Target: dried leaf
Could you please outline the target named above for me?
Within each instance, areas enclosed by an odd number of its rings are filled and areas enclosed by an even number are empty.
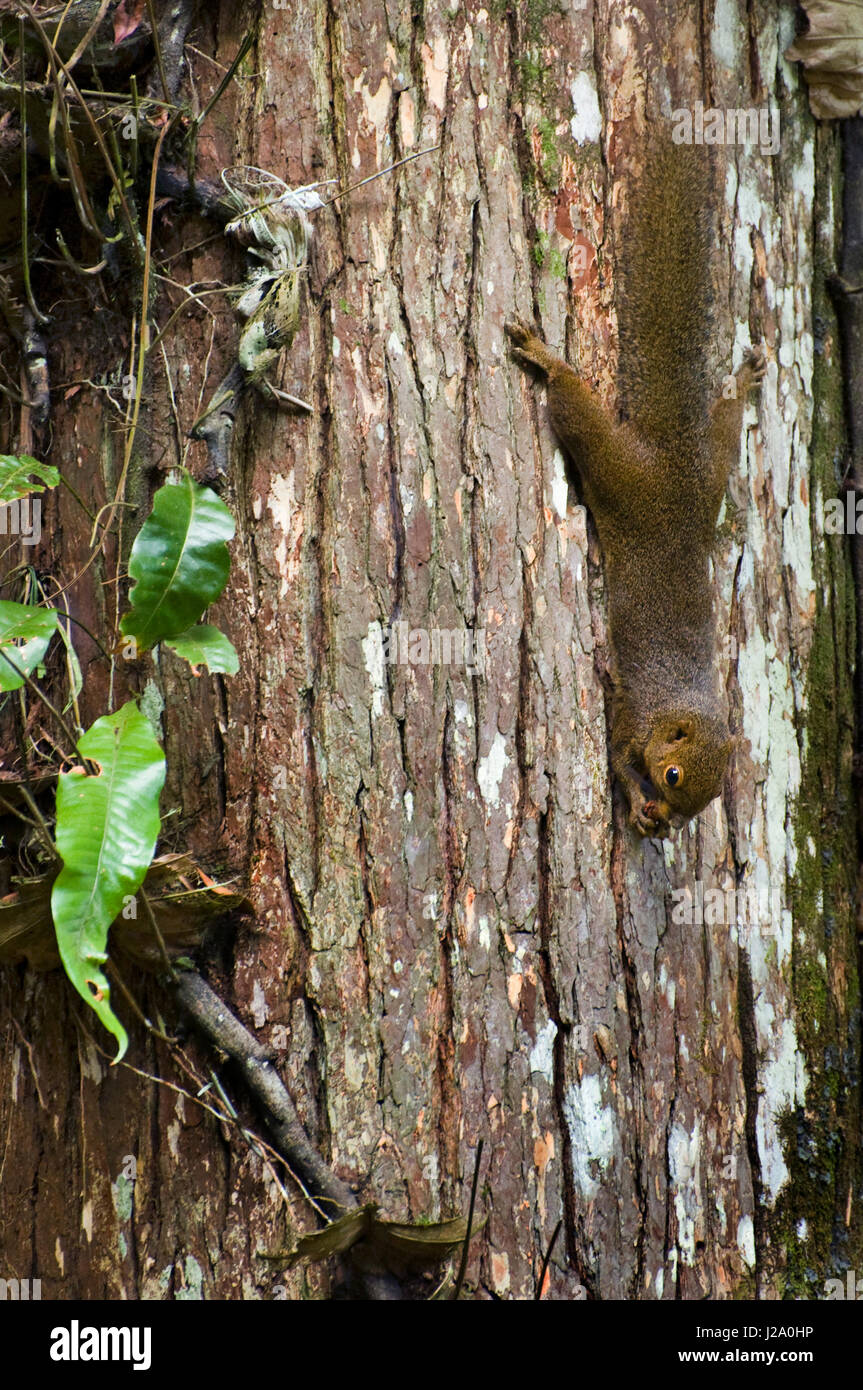
[[[402,1262],[427,1267],[439,1264],[463,1244],[467,1234],[467,1218],[459,1217],[445,1222],[426,1224],[408,1224],[378,1221],[372,1221],[371,1244],[380,1255],[395,1256]],[[485,1217],[472,1221],[471,1239],[485,1226]]]
[[[849,5],[846,0],[806,0],[803,4],[809,23],[808,31],[796,39],[785,54],[786,60],[803,62],[808,89],[812,114],[821,119],[839,119],[853,116],[863,111],[863,7]]]
[[[146,0],[122,0],[113,14],[113,30],[115,46],[137,30],[142,22],[147,9]]]
[[[302,1259],[321,1260],[331,1256],[344,1253],[369,1233],[377,1207],[370,1205],[336,1220],[320,1231],[311,1233],[300,1238],[291,1257],[292,1264]]]
[[[428,1268],[438,1265],[462,1245],[467,1233],[467,1219],[463,1217],[437,1223],[413,1224],[378,1220],[376,1206],[369,1205],[333,1222],[322,1230],[302,1237],[292,1255],[291,1264],[303,1259],[320,1260],[343,1253],[361,1241],[383,1262],[389,1264],[393,1262]],[[485,1217],[473,1222],[471,1233],[472,1238],[485,1226]]]

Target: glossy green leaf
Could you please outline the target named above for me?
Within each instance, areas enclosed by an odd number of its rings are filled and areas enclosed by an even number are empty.
[[[60,475],[56,468],[41,462],[28,455],[15,456],[0,454],[0,505],[4,505],[30,493],[44,491],[44,485],[54,487],[59,483]],[[33,482],[32,476],[41,479],[41,483]]]
[[[58,615],[55,610],[0,600],[0,692],[15,690],[23,686],[25,674],[29,675],[43,661],[52,636],[57,628]]]
[[[110,1006],[110,987],[101,967],[107,958],[106,944],[109,927],[128,899],[137,892],[151,863],[160,827],[159,796],[165,777],[165,757],[145,718],[131,700],[116,713],[99,718],[77,743],[80,754],[99,765],[100,772],[93,776],[78,768],[58,778],[56,844],[64,866],[54,885],[51,902],[60,955],[68,977],[119,1044],[116,1062],[124,1055],[129,1039]]]
[[[136,581],[130,593],[131,609],[120,622],[123,635],[134,637],[143,652],[163,640],[184,635],[225,588],[230,564],[226,542],[234,535],[235,524],[230,512],[212,490],[195,483],[188,473],[183,473],[179,482],[166,484],[155,494],[152,512],[134,541],[129,562],[129,576]]]
[[[206,665],[211,673],[235,674],[239,667],[239,659],[235,648],[226,636],[218,629],[210,625],[201,624],[193,627],[179,636],[164,639],[164,644],[186,660],[193,666]]]

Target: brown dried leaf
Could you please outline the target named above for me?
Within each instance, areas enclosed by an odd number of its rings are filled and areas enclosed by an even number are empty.
[[[291,1257],[291,1264],[303,1259],[320,1260],[343,1253],[362,1240],[385,1265],[396,1261],[401,1264],[430,1268],[439,1264],[462,1245],[467,1233],[467,1219],[462,1217],[439,1223],[411,1224],[378,1220],[376,1206],[372,1204],[335,1221],[320,1231],[301,1237]],[[485,1217],[473,1222],[471,1236],[476,1235],[485,1224]]]
[[[795,40],[785,54],[786,60],[803,62],[808,89],[812,114],[821,119],[839,119],[853,116],[863,111],[863,8],[849,5],[841,0],[806,0],[803,4],[809,23],[808,31]]]

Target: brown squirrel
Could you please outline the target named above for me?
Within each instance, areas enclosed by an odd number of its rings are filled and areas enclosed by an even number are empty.
[[[706,358],[710,332],[709,167],[705,151],[668,142],[654,145],[633,194],[622,252],[624,262],[620,303],[620,392],[623,420],[618,424],[578,375],[520,320],[505,325],[518,361],[537,367],[547,377],[549,414],[554,431],[577,468],[602,547],[607,581],[613,691],[610,761],[630,803],[630,823],[643,835],[665,837],[673,816],[678,824],[698,813],[719,794],[733,743],[724,702],[716,691],[716,639],[708,565],[729,470],[737,460],[746,394],[763,378],[767,367],[762,350],[754,348],[711,406],[708,395]]]

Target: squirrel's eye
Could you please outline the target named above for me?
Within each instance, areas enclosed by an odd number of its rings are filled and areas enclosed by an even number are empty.
[[[675,766],[670,766],[666,769],[665,778],[667,784],[672,787],[676,786],[679,783],[681,775],[679,769]]]

